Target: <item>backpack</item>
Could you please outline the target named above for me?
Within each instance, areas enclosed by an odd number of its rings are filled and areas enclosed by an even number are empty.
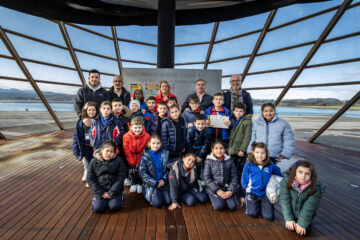
[[[266,195],[271,203],[274,204],[278,202],[279,201],[280,191],[280,183],[283,178],[284,177],[278,176],[273,174],[270,179],[267,185],[266,190]]]

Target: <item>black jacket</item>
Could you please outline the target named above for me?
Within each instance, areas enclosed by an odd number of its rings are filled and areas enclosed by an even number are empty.
[[[202,98],[200,104],[200,109],[204,111],[209,107],[212,105],[213,105],[212,101],[214,97],[206,93],[205,94]],[[186,108],[190,108],[189,103],[190,98],[198,95],[195,93],[191,94],[190,94],[185,100],[181,107],[181,111],[183,112]]]
[[[252,99],[250,93],[249,93],[245,90],[241,89],[243,98],[243,104],[246,105],[246,113],[249,114],[253,114],[253,104]],[[231,92],[230,90],[225,93],[224,94],[224,104],[228,109],[232,111],[231,106]]]
[[[98,107],[100,106],[103,101],[109,101],[110,99],[109,93],[104,88],[100,86],[100,88],[95,91],[92,90],[87,84],[86,86],[79,89],[75,98],[74,106],[75,112],[80,119],[81,115],[81,111],[85,103],[90,101],[95,102],[96,102]]]
[[[115,93],[113,92],[114,88],[113,86],[109,89],[108,93],[109,92],[110,101],[111,101],[116,98],[119,98],[121,99],[123,105],[128,106],[128,103],[129,105],[131,99],[130,98],[130,94],[123,86],[122,88],[122,92],[120,96],[120,97]]]
[[[170,197],[172,201],[172,203],[178,203],[178,201],[180,194],[184,193],[194,188],[198,188],[198,178],[196,169],[196,165],[186,177],[185,175],[185,171],[183,167],[183,163],[182,159],[180,159],[175,163],[174,163],[171,170],[170,171],[169,175]]]
[[[210,134],[207,128],[206,128],[202,131],[201,132],[197,130],[195,126],[192,127],[187,130],[187,136],[186,140],[187,150],[188,152],[195,153],[196,155],[204,160],[208,151],[210,143]]]
[[[238,177],[236,167],[232,159],[227,155],[225,155],[225,159],[222,161],[218,160],[212,152],[207,158],[205,162],[204,171],[204,179],[206,186],[206,190],[208,194],[216,194],[216,191],[220,189],[224,191],[231,191],[234,193],[239,189]]]
[[[117,195],[124,190],[125,168],[123,161],[119,156],[117,156],[111,160],[107,161],[103,160],[100,154],[100,151],[96,151],[94,154],[94,158],[92,159],[88,168],[87,175],[87,181],[91,189],[96,197],[101,198],[106,191],[113,199]]]

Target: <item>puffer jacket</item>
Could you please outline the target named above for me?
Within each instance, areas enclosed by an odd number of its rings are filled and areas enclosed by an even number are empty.
[[[230,122],[231,113],[229,109],[224,106],[222,106],[222,108],[220,112],[218,112],[219,115],[224,116],[228,116]],[[213,115],[217,115],[214,106],[210,106],[209,108],[205,110],[205,117],[208,118],[208,116]],[[226,141],[230,138],[229,137],[228,129],[219,129],[222,130],[222,141]],[[212,128],[209,128],[210,134],[210,135],[213,133],[211,132],[216,130]]]
[[[125,134],[127,131],[128,133],[130,122],[130,118],[131,114],[129,109],[128,111],[127,107],[126,109],[123,109],[122,114],[118,116],[114,115],[120,122],[121,120],[121,122],[123,126]]]
[[[297,224],[306,229],[309,226],[316,215],[316,212],[319,206],[322,195],[325,191],[325,186],[320,182],[316,182],[316,192],[309,196],[310,186],[302,192],[299,192],[293,188],[289,189],[287,188],[288,178],[289,177],[285,176],[280,184],[280,203],[285,221],[295,221],[297,218]]]
[[[231,191],[234,193],[239,189],[238,181],[238,177],[236,167],[233,161],[229,156],[225,154],[225,159],[221,161],[215,157],[215,156],[212,152],[207,158],[205,162],[204,171],[204,179],[206,186],[206,190],[208,194],[216,194],[216,191],[220,189],[224,191]]]
[[[141,134],[137,135],[134,134],[132,130],[130,130],[124,135],[123,140],[123,147],[126,158],[130,166],[135,166],[139,164],[140,163],[144,148],[146,147],[150,138],[150,135],[146,132],[144,128]]]
[[[252,129],[252,117],[249,115],[245,115],[240,121],[236,127],[236,119],[232,117],[232,127],[230,131],[229,150],[228,150],[230,155],[231,154],[238,155],[239,151],[241,151],[245,153],[247,152],[247,148],[251,139]]]
[[[120,157],[116,155],[112,160],[106,161],[101,157],[99,150],[94,153],[94,157],[91,161],[88,168],[87,175],[87,181],[94,195],[99,198],[106,192],[113,198],[123,191],[124,187],[125,171],[125,167],[123,161]]]
[[[141,177],[143,185],[143,192],[145,199],[149,202],[151,202],[151,197],[154,189],[158,186],[158,182],[156,178],[156,168],[148,149],[145,149],[141,158],[141,161],[139,167],[139,176]],[[163,175],[162,179],[166,184],[168,181],[168,174],[169,174],[167,166],[168,159],[169,153],[167,150],[159,150],[163,152],[161,152],[161,158]]]
[[[153,114],[149,119],[148,123],[147,124],[147,131],[150,135],[157,134],[160,136],[161,136],[161,132],[162,120],[164,118],[159,118],[158,113],[157,111],[153,113]],[[160,131],[158,132],[157,130],[159,126]]]
[[[89,152],[85,147],[84,140],[85,142],[85,136],[84,125],[81,119],[79,119],[74,130],[73,140],[72,147],[72,151],[74,156],[79,160],[81,160],[84,156],[88,155],[88,156],[92,156],[92,152]],[[91,160],[92,157],[90,157]]]
[[[172,201],[172,203],[178,203],[178,199],[181,194],[186,192],[194,188],[198,188],[199,187],[198,183],[198,179],[196,167],[195,165],[187,176],[185,172],[182,159],[180,158],[177,162],[173,164],[169,174],[169,175],[170,197]]]
[[[182,133],[181,133],[183,137],[179,139],[183,139],[179,142],[176,142],[176,129],[174,124],[169,116],[161,120],[163,121],[162,122],[161,136],[162,144],[162,148],[171,151],[175,151],[176,147],[180,144],[181,148],[185,147],[186,136],[185,131],[186,130],[183,118],[180,116],[178,122],[179,120],[179,124],[181,124]]]
[[[91,131],[90,140],[90,144],[93,146],[94,150],[98,149],[103,142],[107,140],[114,140],[117,146],[121,146],[124,133],[123,125],[121,121],[118,119],[112,114],[109,117],[109,118],[108,122],[106,126],[101,125],[101,115],[99,115],[93,120],[92,121],[90,131]]]
[[[258,119],[253,122],[252,132],[252,136],[249,144],[247,152],[250,153],[251,151],[251,146],[253,143],[262,142],[266,144],[268,148],[269,152],[269,156],[275,158],[280,158],[280,154],[281,155],[289,159],[292,155],[294,151],[294,143],[295,141],[293,132],[291,127],[287,121],[281,118],[280,119],[276,113],[271,122],[267,122],[261,114]]]
[[[187,151],[191,153],[195,153],[196,155],[204,160],[205,160],[209,147],[210,143],[210,134],[208,128],[204,128],[203,131],[198,131],[194,125],[193,127],[189,128],[187,132],[186,144],[187,146]]]
[[[241,182],[243,189],[245,189],[247,193],[252,193],[260,197],[265,197],[266,195],[266,188],[269,181],[272,175],[274,174],[282,177],[283,176],[280,169],[276,164],[272,163],[266,166],[261,167],[261,165],[258,165],[252,162],[247,162],[244,167],[243,170]]]
[[[184,111],[182,115],[183,118],[185,123],[186,128],[187,128],[189,123],[194,123],[195,119],[195,116],[198,114],[200,114],[200,108],[195,112],[191,111],[192,110],[187,111]]]

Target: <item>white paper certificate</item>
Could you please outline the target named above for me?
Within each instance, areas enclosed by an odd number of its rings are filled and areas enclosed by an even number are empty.
[[[226,125],[225,124],[226,121],[229,121],[229,117],[228,116],[214,115],[209,115],[210,125],[210,127],[215,128],[219,128],[228,129],[228,126]]]

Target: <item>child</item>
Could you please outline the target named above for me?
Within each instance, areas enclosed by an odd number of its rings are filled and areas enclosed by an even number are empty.
[[[87,102],[83,107],[81,114],[81,119],[78,120],[76,127],[74,131],[72,148],[73,154],[78,160],[82,161],[84,168],[84,172],[82,177],[82,181],[86,181],[87,168],[90,162],[93,157],[93,149],[90,143],[90,137],[91,133],[90,129],[91,125],[91,120],[96,116],[97,112],[96,102]]]
[[[177,98],[173,96],[171,97],[169,97],[167,103],[168,108],[169,110],[171,106],[174,105],[178,105]]]
[[[252,136],[248,148],[248,154],[251,150],[251,144],[258,142],[263,142],[267,144],[269,151],[269,157],[272,162],[276,163],[278,159],[290,158],[294,151],[294,136],[291,127],[287,121],[283,119],[279,118],[275,111],[275,107],[273,103],[264,103],[261,107],[262,115],[257,119],[253,122],[252,132]]]
[[[194,122],[195,118],[196,115],[200,114],[200,102],[198,97],[196,96],[192,96],[189,101],[190,109],[191,110],[185,111],[184,111],[182,116],[183,116],[185,122],[185,126],[188,128],[192,127]]]
[[[246,105],[239,103],[234,103],[233,115],[232,122],[232,127],[230,131],[229,144],[229,148],[228,150],[230,155],[234,162],[238,172],[239,180],[241,180],[242,173],[243,167],[246,161],[247,154],[247,148],[251,138],[252,128],[252,117],[249,115],[245,115],[246,111]],[[244,191],[240,191],[241,201],[241,207],[245,201],[244,197],[245,195]]]
[[[204,167],[204,178],[206,186],[206,190],[210,198],[212,205],[215,210],[224,210],[222,209],[227,208],[232,211],[237,210],[238,204],[235,194],[238,188],[238,178],[235,165],[232,160],[229,156],[225,154],[225,148],[222,142],[217,141],[211,146],[212,153],[207,156]]]
[[[131,113],[129,109],[125,106],[123,104],[121,99],[120,98],[116,98],[112,100],[112,109],[113,113],[117,119],[121,121],[123,125],[124,130],[126,133],[129,129],[128,130],[128,125],[130,121]]]
[[[205,159],[209,148],[210,140],[210,135],[207,128],[206,127],[206,119],[204,115],[200,114],[199,114],[194,117],[196,118],[195,119],[194,126],[190,127],[187,132],[186,145],[187,143],[187,151],[191,153],[194,153],[196,157],[196,165],[197,171],[199,178],[203,179],[202,174],[203,162]]]
[[[122,146],[122,139],[124,132],[123,126],[122,122],[118,119],[111,113],[112,109],[109,101],[104,101],[100,106],[100,114],[92,121],[91,126],[90,144],[93,146],[94,150],[97,150],[104,141],[109,140],[114,140],[117,146]]]
[[[148,133],[146,133],[143,120],[139,117],[136,117],[131,120],[131,126],[129,132],[124,135],[123,140],[123,146],[126,158],[128,162],[129,166],[129,174],[131,182],[130,192],[133,193],[135,192],[140,193],[142,192],[142,188],[141,184],[142,184],[138,171],[139,165],[143,151],[146,146],[148,142],[150,137]]]
[[[169,210],[173,210],[177,208],[182,208],[179,204],[180,200],[189,206],[195,206],[196,202],[204,203],[209,199],[205,191],[199,191],[198,179],[199,175],[198,176],[195,163],[196,159],[196,155],[193,153],[188,153],[181,158],[173,165],[169,175],[170,196],[172,203],[169,207]]]
[[[140,108],[141,110],[145,109],[146,111],[147,107],[147,106],[145,102],[144,103],[144,98],[143,91],[140,89],[136,89],[134,92],[134,100],[138,100],[140,104]]]
[[[151,125],[149,123],[151,117],[156,111],[156,100],[154,96],[149,96],[146,101],[147,107],[146,111],[145,109],[141,110],[143,111],[145,121],[148,123],[147,126]]]
[[[263,218],[269,221],[273,221],[274,217],[274,207],[266,195],[266,188],[272,174],[282,176],[280,168],[276,165],[270,161],[269,156],[268,150],[265,144],[261,142],[252,145],[252,150],[247,162],[244,167],[241,180],[242,186],[246,191],[246,214],[252,217],[257,218],[260,212]]]
[[[290,167],[288,175],[284,177],[280,185],[280,204],[282,208],[282,212],[284,217],[285,225],[287,229],[294,231],[301,235],[308,235],[311,227],[311,223],[316,214],[316,212],[319,206],[322,195],[325,191],[325,187],[322,183],[317,181],[317,178],[314,165],[312,163],[305,160],[299,160]]]
[[[162,122],[161,136],[163,148],[170,151],[169,158],[169,164],[172,164],[185,150],[185,124],[183,118],[179,115],[181,115],[180,109],[178,105],[172,105],[169,110],[170,110],[169,116],[163,119]]]
[[[166,102],[162,101],[158,103],[157,110],[150,118],[148,122],[148,128],[147,132],[151,135],[156,134],[160,136],[161,135],[162,121],[167,115],[167,107]]]
[[[208,120],[210,115],[217,115],[226,116],[230,119],[224,122],[226,126],[231,126],[230,117],[231,113],[224,105],[223,107],[224,101],[223,94],[221,93],[216,93],[215,95],[214,93],[213,103],[214,105],[209,107],[205,112],[205,116]],[[225,147],[227,148],[228,144],[228,129],[214,128],[209,128],[211,135],[211,143],[218,141],[222,141],[223,142]],[[209,124],[210,122],[211,121],[206,122]]]
[[[148,143],[148,148],[144,150],[143,157],[142,155],[139,170],[139,174],[142,180],[144,189],[144,196],[146,200],[153,206],[160,209],[163,205],[168,205],[171,203],[170,199],[168,183],[168,173],[167,164],[169,153],[167,150],[161,150],[161,138],[157,135],[152,135]]]
[[[107,210],[113,211],[120,210],[123,206],[123,185],[125,174],[125,168],[123,164],[123,160],[116,154],[116,144],[112,141],[106,141],[101,144],[99,149],[94,153],[94,157],[89,166],[87,176],[87,181],[93,193],[92,211],[96,213],[101,213]]]

